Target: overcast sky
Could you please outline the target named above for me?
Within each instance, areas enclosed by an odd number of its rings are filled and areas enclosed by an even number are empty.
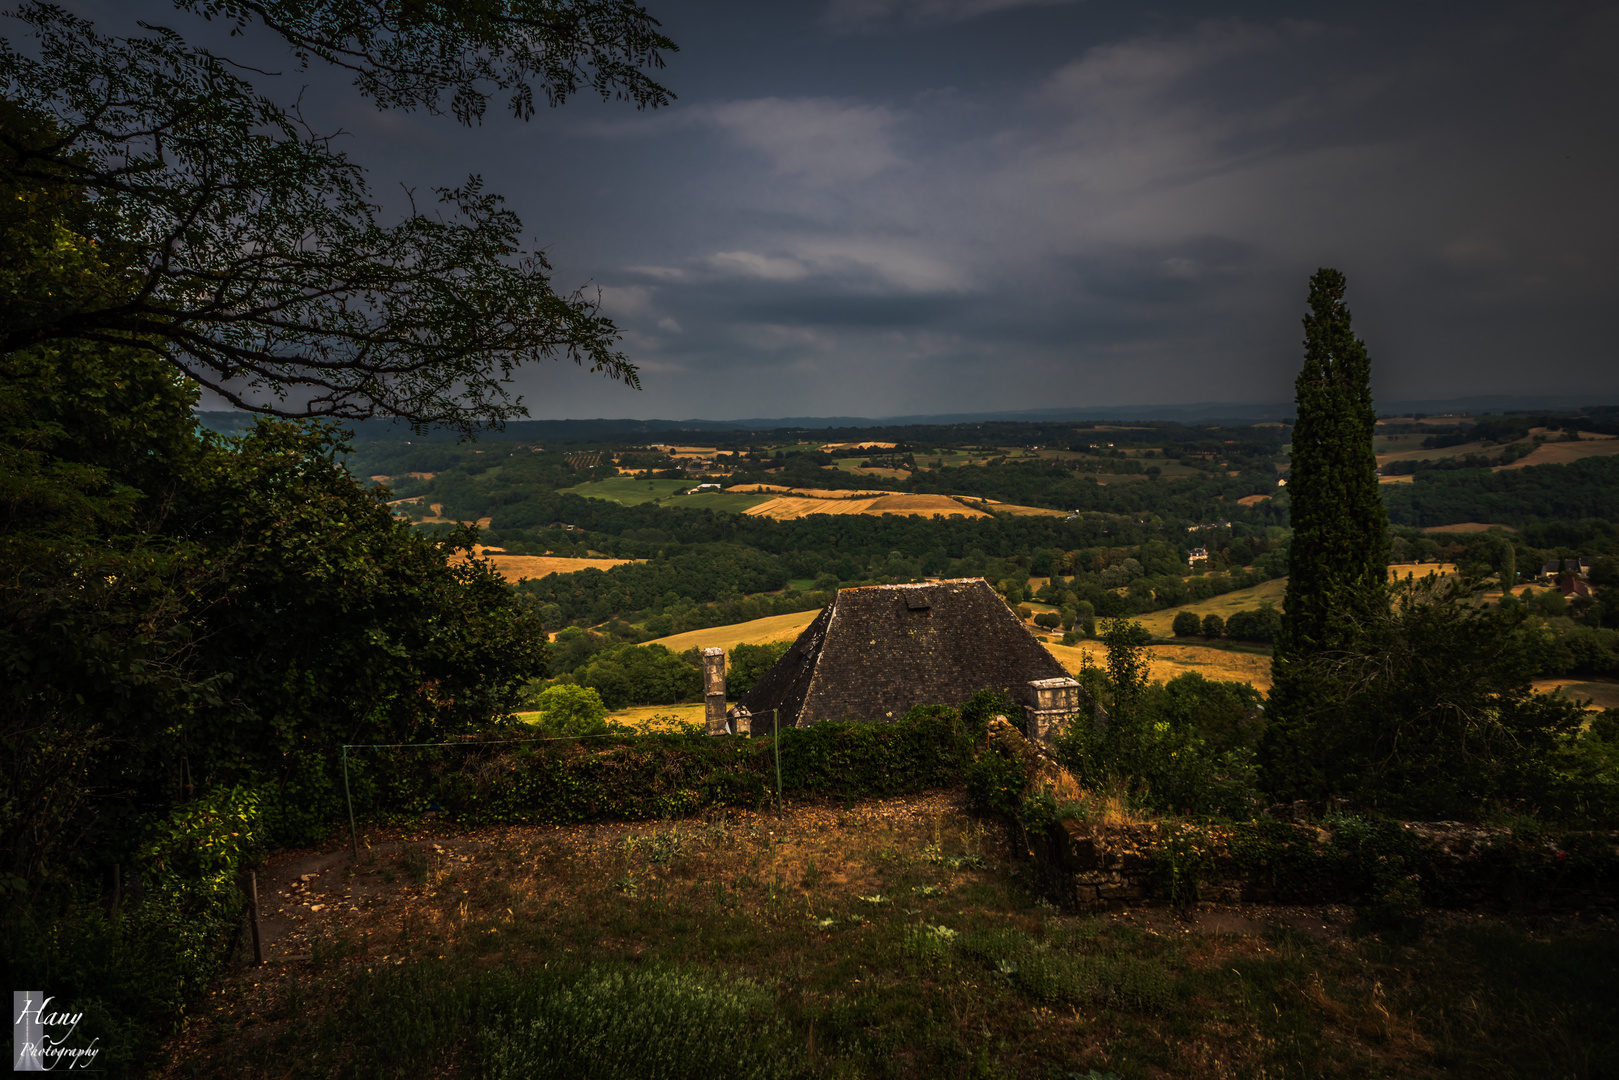
[[[446,118],[379,113],[328,76],[314,77],[313,119],[351,132],[344,149],[367,166],[377,193],[458,183],[471,171],[505,194],[556,266],[558,286],[598,288],[644,381],[639,393],[565,366],[526,370],[519,383],[533,416],[661,418],[903,414],[1121,404],[1273,401],[1291,398],[1308,275],[1323,264],[1344,270],[1381,399],[1575,391],[1619,401],[1617,194],[1619,190],[1619,7],[1610,3],[1143,3],[1000,0],[818,0],[814,3],[651,0],[649,8],[680,46],[661,77],[679,101],[651,114],[583,98],[526,123],[493,113],[471,131]],[[158,5],[160,19],[194,36],[200,23]],[[85,0],[115,30],[124,5]]]

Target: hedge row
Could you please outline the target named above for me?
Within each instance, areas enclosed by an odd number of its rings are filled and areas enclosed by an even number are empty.
[[[391,821],[432,811],[465,825],[564,823],[668,818],[720,806],[759,807],[776,795],[776,741],[681,733],[429,747],[351,751],[348,782],[358,821]],[[781,732],[779,751],[782,794],[857,799],[913,793],[962,782],[973,756],[973,736],[954,710],[924,707],[891,724],[825,723]],[[324,777],[319,786],[341,798],[341,777]]]

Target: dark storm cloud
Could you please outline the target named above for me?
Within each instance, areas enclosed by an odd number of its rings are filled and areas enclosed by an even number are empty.
[[[778,5],[651,0],[649,6],[682,47],[663,76],[680,100],[652,115],[581,99],[525,125],[495,116],[470,132],[441,119],[377,113],[328,75],[302,74],[317,126],[342,127],[385,200],[406,185],[455,184],[474,171],[507,195],[556,266],[558,285],[598,287],[645,379],[640,395],[558,368],[519,376],[535,415],[705,416],[911,413],[1135,402],[1274,400],[1290,396],[1307,275],[1323,264],[1346,271],[1358,330],[1372,348],[1379,396],[1422,397],[1543,390],[1545,372],[1619,399],[1619,368],[1609,328],[1619,287],[1613,190],[1619,190],[1618,91],[1610,70],[1619,17],[1608,4],[1225,4],[1026,3],[1015,0],[850,0]],[[195,29],[170,10],[161,21]]]

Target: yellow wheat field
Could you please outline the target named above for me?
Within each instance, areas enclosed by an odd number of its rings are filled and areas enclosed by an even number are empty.
[[[859,498],[819,499],[797,496],[783,496],[745,510],[746,515],[768,517],[780,520],[792,520],[816,514],[849,515],[863,514],[877,516],[884,514],[932,516],[936,514],[948,516],[985,517],[989,514],[942,495],[886,494],[877,497]]]
[[[514,583],[523,579],[538,579],[554,573],[564,574],[592,568],[603,570],[629,562],[645,561],[607,558],[582,558],[542,556],[510,555],[480,547],[474,547],[474,556],[493,563],[496,570],[508,581]]]

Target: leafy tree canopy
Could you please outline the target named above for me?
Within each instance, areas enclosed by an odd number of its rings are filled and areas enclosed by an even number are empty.
[[[519,364],[562,357],[638,386],[635,366],[616,348],[618,330],[584,294],[555,292],[543,253],[523,247],[521,222],[475,175],[394,223],[383,223],[360,168],[293,112],[261,93],[238,68],[163,27],[129,39],[103,36],[87,21],[37,1],[10,15],[37,39],[27,52],[0,41],[0,189],[6,193],[6,226],[19,216],[51,222],[0,269],[0,351],[77,342],[134,349],[156,355],[240,408],[277,416],[402,417],[414,425],[447,424],[467,432],[526,412],[503,385]],[[481,118],[490,92],[507,91],[517,115],[531,115],[535,88],[556,105],[584,86],[654,108],[670,96],[645,74],[672,45],[637,4],[481,0],[464,4],[181,1],[180,8],[278,32],[306,62],[312,56],[354,71],[357,87],[383,108],[448,109],[465,123]]]

